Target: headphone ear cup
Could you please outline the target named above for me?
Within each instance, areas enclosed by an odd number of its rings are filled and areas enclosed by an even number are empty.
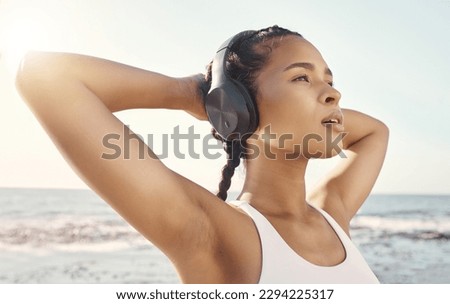
[[[245,106],[246,110],[245,120],[241,119],[242,125],[240,128],[240,136],[251,135],[255,131],[259,123],[259,117],[256,105],[247,89],[241,82],[234,80],[230,79],[234,84],[239,91],[242,97],[242,102]]]
[[[231,81],[227,80],[218,87],[212,89],[206,97],[206,101],[205,105],[208,118],[211,123],[216,130],[224,139],[229,140],[233,139],[239,136],[239,122],[241,125],[245,110],[245,101],[239,89]]]
[[[209,120],[218,133],[226,140],[236,139],[250,134],[254,132],[257,126],[258,122],[256,109],[250,95],[244,86],[239,82],[228,79],[218,87],[212,89],[206,97],[206,101],[205,105]]]

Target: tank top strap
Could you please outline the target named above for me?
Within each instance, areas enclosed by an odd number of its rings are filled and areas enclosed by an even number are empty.
[[[256,226],[261,240],[263,244],[263,249],[267,245],[271,246],[274,245],[279,245],[284,242],[276,230],[268,220],[258,210],[253,207],[246,201],[240,201],[234,200],[227,203],[234,205],[233,206],[237,207],[243,211],[252,218]],[[278,239],[281,242],[277,242]]]
[[[333,217],[324,210],[320,208],[314,206],[310,204],[310,206],[319,211],[336,233],[343,244],[347,251],[349,246],[353,246],[353,243],[350,238],[340,225],[339,225]]]
[[[269,278],[273,279],[275,273],[289,273],[291,265],[298,262],[299,257],[282,238],[267,218],[264,217],[258,210],[253,207],[246,201],[231,201],[230,204],[239,208],[251,217],[256,227],[260,239],[262,255],[262,266],[260,279],[259,283],[265,282]]]

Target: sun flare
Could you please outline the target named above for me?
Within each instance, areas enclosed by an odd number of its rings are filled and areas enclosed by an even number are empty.
[[[17,70],[20,61],[26,52],[33,49],[44,49],[48,42],[48,37],[51,30],[48,25],[45,14],[42,10],[32,9],[14,9],[3,14],[0,24],[0,44],[2,59],[4,61],[9,72],[14,74]]]

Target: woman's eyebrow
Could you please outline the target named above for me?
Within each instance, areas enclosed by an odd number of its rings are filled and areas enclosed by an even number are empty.
[[[293,68],[304,68],[313,71],[315,70],[315,68],[314,64],[306,62],[298,62],[291,64],[284,69],[283,71],[286,71]],[[333,75],[330,69],[328,67],[326,68],[325,69],[325,74],[328,75],[333,76]]]

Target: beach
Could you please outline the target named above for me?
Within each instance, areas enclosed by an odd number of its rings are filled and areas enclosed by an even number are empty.
[[[0,188],[0,283],[179,283],[177,274],[166,257],[155,247],[132,228],[92,191],[86,190]],[[371,195],[352,222],[351,229],[352,239],[382,283],[450,283],[450,196],[430,195]]]

